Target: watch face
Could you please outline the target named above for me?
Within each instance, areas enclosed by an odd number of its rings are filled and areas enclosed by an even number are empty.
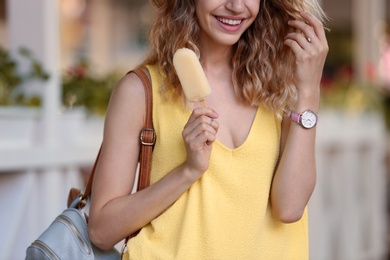
[[[315,126],[317,122],[317,118],[316,114],[312,111],[308,110],[309,111],[305,111],[301,116],[301,125],[306,128],[311,128]]]

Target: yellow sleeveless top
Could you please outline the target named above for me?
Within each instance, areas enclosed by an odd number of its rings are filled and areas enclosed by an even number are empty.
[[[273,219],[270,211],[269,194],[273,175],[279,154],[281,123],[274,114],[259,107],[246,142],[236,149],[229,149],[217,140],[213,145],[209,168],[200,179],[193,184],[180,198],[163,213],[142,229],[139,234],[128,242],[128,252],[124,258],[140,260],[158,259],[167,260],[175,259],[196,260],[202,259],[219,260],[240,259],[283,260],[294,259],[301,260],[308,259],[308,245],[307,216],[306,212],[301,220],[292,224],[284,224]],[[149,66],[153,88],[153,120],[157,138],[152,161],[151,184],[157,181],[186,160],[186,153],[182,135],[182,131],[192,111],[184,108],[180,99],[166,101],[158,91],[163,79],[155,66]]]

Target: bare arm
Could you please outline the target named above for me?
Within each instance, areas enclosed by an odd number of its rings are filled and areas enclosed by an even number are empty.
[[[273,216],[281,221],[286,223],[298,221],[301,217],[314,189],[316,180],[315,145],[316,127],[309,129],[305,129],[301,126],[285,118],[282,124],[282,134],[281,157],[274,178],[271,191],[271,204]],[[294,110],[300,113],[308,109],[318,113],[320,93],[320,81],[322,76],[322,72],[328,49],[326,38],[322,24],[312,15],[306,13],[301,15],[307,23],[299,21],[290,21],[289,25],[301,31],[303,33],[291,33],[285,37],[285,44],[291,48],[296,56],[297,71],[296,72],[296,82],[298,89],[298,101]],[[310,37],[310,41],[306,38]]]
[[[113,92],[107,112],[105,124],[103,145],[93,184],[89,223],[89,234],[93,243],[103,249],[109,249],[130,234],[144,226],[159,215],[174,202],[201,176],[208,167],[208,161],[212,147],[205,142],[213,142],[219,125],[215,122],[213,125],[204,123],[217,118],[216,113],[210,109],[198,109],[193,112],[183,132],[183,137],[185,141],[187,150],[187,161],[169,173],[159,181],[147,188],[134,194],[130,194],[134,183],[139,153],[139,134],[144,124],[145,112],[145,93],[141,82],[135,74],[128,74],[120,81]]]

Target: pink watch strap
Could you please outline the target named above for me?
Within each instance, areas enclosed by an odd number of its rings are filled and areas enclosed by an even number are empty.
[[[300,114],[293,111],[291,111],[290,114],[290,118],[295,122],[299,124],[300,124],[300,119],[301,115]]]

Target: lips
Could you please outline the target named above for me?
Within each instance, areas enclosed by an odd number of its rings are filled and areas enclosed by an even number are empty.
[[[236,26],[241,24],[243,20],[241,19],[231,19],[219,17],[216,17],[217,20],[222,23],[226,25],[232,26]]]

